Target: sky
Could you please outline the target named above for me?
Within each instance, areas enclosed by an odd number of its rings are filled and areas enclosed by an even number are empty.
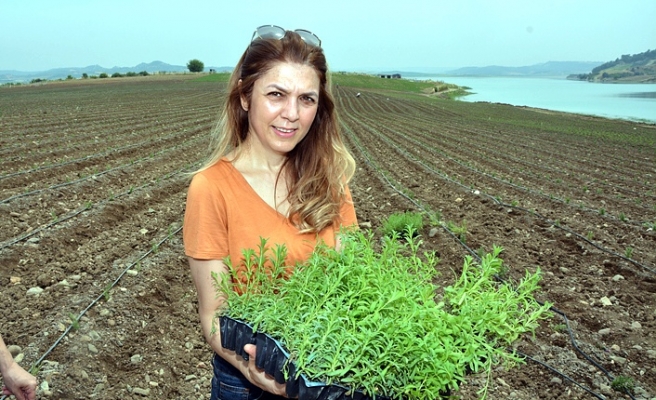
[[[656,48],[656,0],[624,0],[620,2],[607,2],[596,0],[421,0],[412,1],[316,0],[199,0],[179,1],[159,0],[0,0],[0,70],[43,71],[54,68],[83,67],[96,64],[105,67],[130,67],[158,60],[175,65],[186,65],[190,59],[199,59],[208,67],[233,67],[249,43],[255,28],[261,25],[272,24],[291,30],[301,28],[312,31],[320,38],[331,71],[371,72],[396,70],[422,72],[472,66],[526,66],[552,61],[612,61],[624,54],[635,54]]]

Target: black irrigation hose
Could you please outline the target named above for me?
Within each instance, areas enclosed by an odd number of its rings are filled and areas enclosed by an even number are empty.
[[[0,250],[2,250],[13,245],[31,237],[38,233],[51,227],[67,220],[73,218],[87,210],[91,207],[85,207],[73,212],[68,215],[63,217],[59,217],[55,220],[47,224],[33,230],[28,233],[22,235],[15,238],[4,243],[0,244]]]
[[[86,312],[105,296],[105,292],[113,288],[127,272],[130,269],[155,251],[151,249],[145,253],[138,259],[124,269],[109,287],[105,288],[104,292],[89,304],[76,318],[74,322],[76,323]],[[48,356],[73,328],[74,323],[71,323],[62,334],[44,354],[35,362],[30,366],[29,372],[42,363],[44,359]],[[74,217],[89,209],[87,206],[86,208],[51,223],[43,227],[35,232],[31,232],[29,235],[19,238],[8,244],[5,244],[0,250],[24,239],[32,235],[37,232]],[[158,248],[171,237],[181,231],[183,227],[180,227],[172,232],[154,246]],[[164,176],[165,180],[182,172],[186,167]],[[147,186],[150,184],[144,184],[138,188],[142,188]],[[0,400],[4,400],[8,396],[1,396]],[[129,193],[128,192],[121,194],[121,195]]]
[[[29,371],[31,371],[39,366],[45,359],[60,343],[74,327],[74,326],[86,313],[90,309],[102,299],[105,298],[106,294],[114,287],[115,287],[124,275],[133,267],[153,253],[164,243],[176,234],[182,230],[182,226],[171,232],[166,237],[157,243],[149,250],[143,254],[135,261],[128,265],[109,286],[105,287],[104,291],[91,302],[75,319],[65,330],[60,336],[42,356],[30,366]],[[2,396],[0,400],[4,400],[7,396]]]
[[[60,163],[41,166],[27,170],[22,170],[4,175],[0,175],[0,180],[16,176],[33,173],[39,171],[55,168],[63,167],[64,166],[98,158],[105,157],[114,153],[119,153],[128,150],[142,147],[145,145],[154,144],[158,144],[164,141],[176,138],[177,136],[181,136],[180,132],[174,132],[166,136],[151,140],[147,140],[140,142],[120,147],[116,147],[104,152],[94,154]]]
[[[0,204],[8,203],[15,199],[31,195],[49,190],[57,189],[63,187],[71,185],[97,177],[102,176],[111,172],[125,168],[154,158],[155,155],[161,155],[177,149],[183,145],[180,145],[172,148],[168,148],[139,159],[128,162],[130,163],[122,164],[98,173],[92,174],[76,180],[55,185],[48,187],[27,192],[15,195],[2,200],[0,200]],[[190,144],[203,138],[196,138],[183,143],[184,144]]]
[[[62,222],[77,216],[85,211],[90,210],[91,204],[82,208],[72,212],[70,214],[63,217],[59,217],[55,220],[32,231],[23,235],[17,237],[4,243],[0,244],[0,250],[2,250],[13,245],[31,237],[40,232]],[[153,182],[149,182],[140,186],[129,189],[112,197],[117,198],[129,194],[134,191],[149,186]],[[186,167],[184,167],[163,176],[163,179],[168,179],[183,172]],[[96,205],[103,204],[112,199],[110,198],[97,202]]]
[[[174,138],[180,133],[184,134],[184,132],[174,131],[173,132],[165,136],[160,137],[120,147],[111,148],[110,150],[100,153],[92,154],[85,157],[56,164],[48,165],[44,165],[27,170],[18,171],[4,175],[0,175],[0,180],[14,176],[25,174],[27,174],[38,171],[66,165],[89,159],[105,156],[115,152],[119,152],[125,150],[133,148],[140,148],[145,145],[160,142]],[[199,120],[192,122],[190,121],[195,118],[192,116],[187,119],[182,121],[178,120],[173,129],[177,129],[186,127],[185,123],[189,123],[189,125],[198,125]],[[69,147],[61,147],[55,150],[65,150],[69,149],[71,145],[83,145],[90,144],[87,142],[75,142],[73,143],[69,143]],[[69,137],[75,139],[88,137],[88,132],[79,134]],[[180,113],[176,115],[189,115],[186,113]],[[144,126],[144,123],[139,124]],[[15,145],[14,149],[18,147]],[[2,150],[6,150],[4,147]]]
[[[94,174],[75,180],[51,186],[46,188],[38,189],[31,191],[15,195],[2,200],[0,200],[0,204],[8,203],[15,199],[28,196],[49,190],[57,189],[63,187],[68,186],[84,181],[88,180],[91,178],[101,176],[113,171],[123,168],[126,165],[121,165],[116,167]]]
[[[54,168],[61,167],[72,164],[77,163],[96,158],[108,155],[111,152],[107,152],[94,155],[91,155],[84,157],[61,163],[42,166],[34,168],[27,170],[23,170],[0,176],[0,180],[5,179],[12,177],[31,173]]]
[[[615,377],[602,366],[591,358],[590,356],[580,349],[574,337],[573,332],[570,326],[569,321],[565,313],[559,310],[552,306],[550,310],[560,315],[564,320],[566,324],[570,338],[571,343],[576,350],[586,359],[606,375],[608,379],[612,382],[614,381]],[[623,393],[627,394],[633,399],[634,399],[633,395],[627,390],[624,390]],[[536,301],[541,305],[543,305],[543,302]],[[536,361],[535,359],[531,361]]]
[[[502,202],[489,195],[485,194],[498,204],[505,207],[508,207],[520,210],[535,216],[543,220],[549,224],[569,233],[586,242],[601,251],[622,259],[639,267],[653,274],[656,274],[656,270],[625,256],[602,247],[596,244],[587,238],[568,228],[563,226],[555,221],[553,221],[537,212],[533,211],[517,206],[509,205]]]
[[[573,332],[566,314],[552,306],[550,310],[560,315],[565,321],[572,345],[581,355],[601,371],[612,381],[615,378],[605,369],[584,352],[580,349],[574,338]],[[545,363],[537,360],[527,355],[517,352],[521,355],[545,367],[561,376],[584,390],[599,399],[604,400],[606,398],[585,387],[566,375]],[[383,173],[379,173],[391,188],[405,198],[424,212],[427,212],[424,206],[417,202],[395,187]],[[445,225],[441,224],[442,228],[453,237],[456,241],[476,258],[480,263],[481,257],[463,242],[460,239],[457,235],[449,230]],[[370,157],[358,143],[356,139],[351,135],[360,151],[365,158],[367,163],[376,170],[379,170],[371,161]],[[627,394],[633,399],[635,399],[630,392],[624,389],[623,393]],[[536,300],[539,304],[543,305],[543,303]],[[498,200],[497,203],[501,204]]]
[[[508,181],[498,178],[483,171],[477,169],[471,165],[458,159],[448,155],[445,151],[433,148],[435,150],[443,154],[444,157],[461,165],[475,172],[480,173],[503,183],[508,184],[518,189],[526,191],[543,196],[562,203],[569,204],[567,201],[553,196],[548,196],[541,192],[537,192],[522,186],[513,184],[512,180]],[[405,115],[405,120],[412,124],[425,122],[425,119],[419,118],[415,115]],[[357,112],[354,108],[353,114],[358,116],[358,119],[372,120],[373,119],[366,114],[366,111]],[[404,136],[406,138],[423,147],[427,145],[415,139],[414,139]],[[614,188],[616,186],[598,180],[598,183]],[[622,221],[622,222],[636,226],[640,226],[640,224],[632,222]],[[422,137],[427,137],[426,132],[416,131]],[[369,108],[373,110],[372,102],[367,102]],[[551,170],[560,173],[560,169],[548,168]],[[589,208],[581,208],[591,212],[596,210]],[[619,219],[607,214],[605,215],[615,220]],[[526,163],[526,161],[512,157],[521,162]],[[347,97],[349,105],[351,106],[350,97]],[[375,105],[379,105],[379,110],[383,110],[378,103],[373,103]],[[656,196],[647,194],[651,198],[656,198]],[[476,128],[474,131],[479,132],[482,130]],[[635,193],[634,191],[630,190],[628,191]],[[526,145],[521,146],[526,148]],[[412,125],[416,128],[418,126]]]
[[[599,394],[590,390],[590,389],[580,384],[568,376],[559,371],[547,364],[534,358],[527,355],[519,351],[515,351],[515,353],[546,368],[556,374],[569,381],[598,399],[602,400],[606,400],[606,398]]]
[[[44,165],[34,168],[27,170],[23,170],[15,172],[0,176],[0,180],[21,175],[30,174],[36,172],[50,169],[57,168],[90,160],[101,157],[105,157],[113,153],[133,148],[137,148],[147,142],[142,142],[135,144],[116,148],[105,152],[99,153],[94,154],[83,157],[60,163],[52,164],[48,165]]]

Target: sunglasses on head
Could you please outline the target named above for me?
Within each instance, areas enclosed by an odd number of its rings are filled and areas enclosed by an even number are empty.
[[[283,38],[286,34],[286,30],[280,26],[272,25],[263,25],[256,29],[251,40],[251,42],[257,39],[275,39],[279,40]],[[295,31],[302,39],[305,43],[312,46],[321,47],[321,40],[313,33],[307,30],[303,29],[296,29]]]

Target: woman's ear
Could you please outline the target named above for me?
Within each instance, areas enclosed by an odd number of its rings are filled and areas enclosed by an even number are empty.
[[[240,100],[242,108],[244,111],[248,112],[249,105],[247,100],[243,94],[241,94],[241,89],[242,81],[243,80],[239,79],[238,84],[240,95]]]

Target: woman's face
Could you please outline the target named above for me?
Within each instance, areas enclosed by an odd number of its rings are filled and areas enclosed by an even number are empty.
[[[311,126],[317,112],[318,107],[320,84],[319,78],[315,70],[310,66],[293,63],[278,63],[254,83],[250,104],[245,97],[241,99],[242,107],[248,112],[249,124],[249,131],[248,140],[252,145],[261,146],[262,151],[285,155],[290,151],[305,137]]]

